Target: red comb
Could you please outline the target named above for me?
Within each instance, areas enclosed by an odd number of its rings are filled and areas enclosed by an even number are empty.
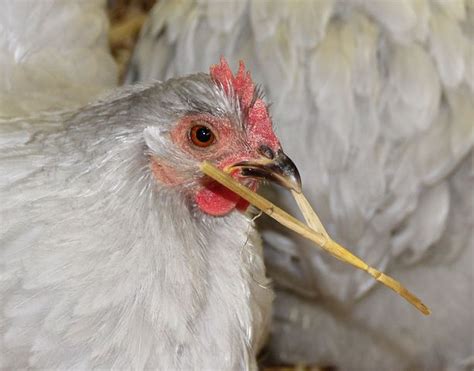
[[[251,77],[250,72],[246,71],[243,60],[239,62],[239,69],[236,76],[233,75],[226,60],[221,56],[220,64],[211,66],[210,70],[210,74],[213,80],[221,84],[227,93],[229,92],[229,87],[232,87],[236,95],[239,97],[242,108],[247,109],[252,102],[255,88]]]
[[[271,121],[265,104],[262,99],[254,99],[255,86],[253,82],[249,71],[246,71],[243,60],[239,62],[239,69],[235,77],[230,68],[225,58],[221,57],[220,64],[211,66],[210,69],[210,75],[213,80],[221,85],[227,94],[231,88],[239,99],[241,107],[244,111],[248,111],[248,124],[257,136],[272,137],[271,143],[278,143],[271,128]]]

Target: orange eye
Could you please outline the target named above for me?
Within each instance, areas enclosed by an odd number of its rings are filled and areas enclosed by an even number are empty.
[[[190,134],[190,138],[194,145],[201,147],[207,147],[214,143],[215,139],[215,135],[213,133],[207,126],[201,125],[196,125],[191,128]]]

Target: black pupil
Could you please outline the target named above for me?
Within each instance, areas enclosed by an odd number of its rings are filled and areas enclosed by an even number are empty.
[[[206,127],[200,127],[196,132],[196,139],[203,143],[206,143],[210,141],[212,137],[212,133],[211,130]]]

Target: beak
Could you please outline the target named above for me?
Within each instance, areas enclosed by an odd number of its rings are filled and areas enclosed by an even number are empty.
[[[243,161],[235,164],[230,167],[229,170],[239,169],[242,176],[251,178],[268,180],[286,188],[301,193],[302,189],[300,175],[294,163],[284,152],[280,150],[271,159],[265,155],[260,159],[253,161]]]

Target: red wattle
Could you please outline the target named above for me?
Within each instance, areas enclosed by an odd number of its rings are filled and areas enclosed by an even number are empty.
[[[198,192],[195,199],[196,203],[201,210],[209,215],[218,216],[224,215],[235,209],[241,199],[239,196],[230,190],[216,182],[211,182],[204,188]]]
[[[240,198],[240,199],[236,205],[236,209],[242,212],[245,212],[248,208],[250,204],[249,202],[242,198]]]

